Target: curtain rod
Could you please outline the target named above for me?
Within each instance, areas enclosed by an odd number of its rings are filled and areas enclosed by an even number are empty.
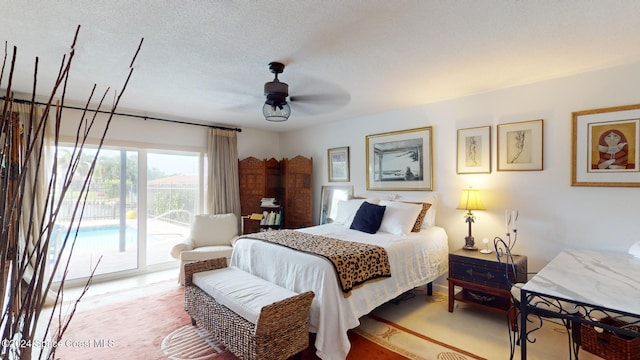
[[[240,132],[243,130],[240,128],[233,128],[221,126],[213,125],[209,125],[197,123],[188,122],[179,120],[161,118],[149,116],[121,113],[113,112],[114,115],[131,117],[140,118],[146,120],[151,120],[168,122],[181,124],[185,125],[200,126],[215,129],[227,130]],[[73,106],[65,105],[61,105],[61,107],[69,109],[80,110],[84,111],[85,108]],[[30,104],[31,100],[15,99],[14,97],[13,102]],[[99,110],[85,109],[88,111],[107,114],[111,114],[110,111]],[[40,105],[47,105],[47,103],[37,102],[37,101],[33,104]],[[0,100],[6,100],[6,97],[0,95]]]

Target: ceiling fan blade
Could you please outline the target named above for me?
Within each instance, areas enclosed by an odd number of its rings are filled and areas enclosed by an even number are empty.
[[[307,95],[289,96],[290,103],[294,111],[297,112],[308,115],[314,115],[331,112],[347,105],[350,101],[350,95],[346,93],[342,94],[330,94],[311,94]]]
[[[295,116],[295,114],[308,115],[315,115],[328,112],[332,110],[322,109],[323,108],[318,109],[318,106],[311,105],[301,102],[291,102],[290,104],[291,108],[292,116]]]
[[[211,102],[217,104],[221,110],[229,111],[246,110],[258,107],[259,106],[264,103],[264,97],[257,94],[250,94],[237,91],[230,91],[221,94],[219,93],[212,94],[211,98]]]
[[[302,95],[290,96],[290,102],[302,102],[316,104],[322,104],[331,105],[339,107],[346,105],[350,102],[350,95],[346,93],[332,93],[334,94],[326,93],[322,94],[317,94]]]

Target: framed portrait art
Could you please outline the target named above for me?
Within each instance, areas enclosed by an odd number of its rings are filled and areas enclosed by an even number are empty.
[[[534,120],[497,125],[497,151],[498,171],[530,171],[543,170],[543,119]]]
[[[457,132],[457,174],[470,174],[491,173],[491,127],[488,126],[474,128],[460,129]]]
[[[328,149],[329,168],[328,170],[329,176],[329,182],[348,182],[350,178],[349,165],[349,147],[342,147],[336,148]]]
[[[640,144],[640,104],[572,112],[572,173],[571,186],[577,186],[636,187],[640,187],[639,150]]]
[[[366,136],[366,151],[367,171],[366,186],[367,190],[433,190],[433,172],[432,127],[427,127],[370,135]]]

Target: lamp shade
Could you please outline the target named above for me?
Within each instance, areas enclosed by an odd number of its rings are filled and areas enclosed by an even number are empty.
[[[459,204],[457,208],[464,210],[486,210],[480,199],[479,195],[479,191],[475,189],[467,189],[463,190]]]

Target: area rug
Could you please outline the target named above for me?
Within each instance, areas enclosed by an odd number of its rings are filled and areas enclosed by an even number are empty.
[[[383,324],[375,325],[380,327],[379,334],[386,334],[391,345],[403,344],[422,343],[404,334],[412,334],[421,339],[427,339],[432,343],[437,343],[457,353],[456,357],[450,354],[441,353],[428,355],[430,350],[424,350],[411,346],[408,351],[431,359],[509,359],[509,328],[507,315],[501,312],[491,311],[469,304],[455,302],[453,312],[448,312],[448,296],[446,292],[434,291],[431,297],[423,286],[413,290],[412,295],[399,302],[389,302],[376,309],[366,316]],[[540,360],[566,358],[569,350],[566,329],[561,325],[546,320],[543,327],[530,334],[530,339],[536,341],[527,346],[529,360]],[[583,351],[579,354],[582,360],[591,359],[590,354]],[[403,332],[396,335],[398,329]],[[361,318],[363,324],[368,323]]]
[[[144,296],[139,296],[131,300],[126,300],[126,293],[119,296],[125,299],[108,305],[100,306],[102,299],[84,299],[80,302],[88,302],[72,318],[69,326],[56,350],[56,359],[168,359],[161,349],[162,342],[167,335],[180,327],[190,323],[190,318],[183,308],[184,294],[183,288],[175,285],[162,292]],[[91,302],[98,303],[97,307],[89,306]],[[149,293],[153,292],[150,287]]]
[[[409,359],[422,360],[455,360],[484,359],[478,356],[423,335],[377,316],[369,314],[360,319],[361,323],[359,327],[355,329],[356,333],[371,341],[395,352],[401,354]]]
[[[237,358],[225,349],[223,345],[207,331],[196,326],[189,324],[181,327],[172,332],[164,338],[161,345],[161,349],[163,353],[168,359],[179,360],[220,360],[224,359],[233,360]]]
[[[223,345],[206,331],[196,326],[192,326],[190,319],[183,307],[184,289],[178,286],[171,286],[160,291],[149,291],[152,295],[141,296],[131,299],[121,293],[119,302],[102,305],[101,300],[82,299],[90,304],[93,300],[98,306],[92,307],[88,305],[75,314],[55,354],[58,359],[148,359],[197,360],[237,360],[235,356],[225,349]],[[413,332],[410,330],[374,315],[361,318],[362,324],[348,334],[352,345],[348,359],[391,360],[416,359],[480,359],[473,355]],[[301,356],[301,360],[317,360],[314,348],[312,344]],[[312,334],[310,344],[314,340]]]

